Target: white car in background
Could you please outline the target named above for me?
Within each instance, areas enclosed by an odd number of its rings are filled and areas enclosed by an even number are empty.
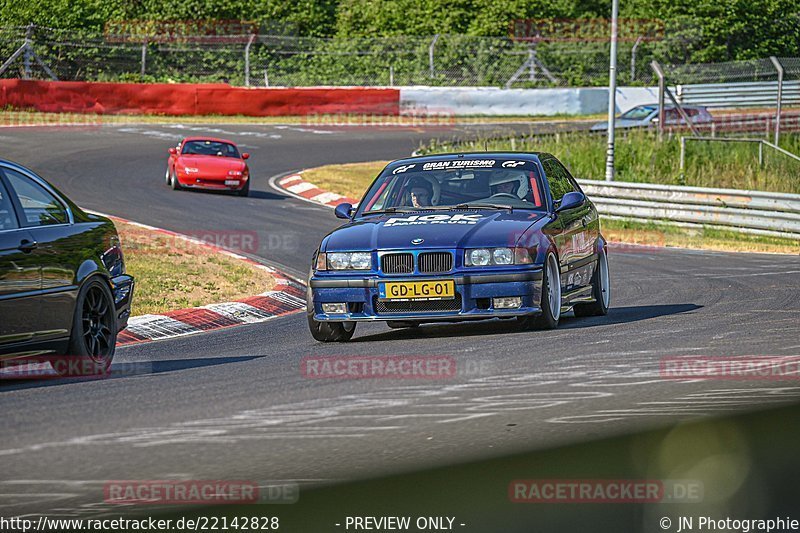
[[[655,126],[658,122],[659,112],[659,108],[658,104],[648,104],[634,107],[618,116],[615,121],[615,128],[629,128]],[[692,106],[688,105],[682,107],[693,124],[711,123],[713,118],[705,106]],[[670,125],[682,125],[686,123],[675,106],[669,105],[665,107],[665,124]],[[591,127],[592,131],[608,130],[608,122],[604,121],[596,124]]]

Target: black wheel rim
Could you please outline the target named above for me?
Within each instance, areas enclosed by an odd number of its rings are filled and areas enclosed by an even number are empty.
[[[83,337],[87,353],[94,361],[101,362],[108,356],[112,347],[113,329],[113,310],[107,297],[100,287],[94,286],[89,288],[83,302],[82,315]]]

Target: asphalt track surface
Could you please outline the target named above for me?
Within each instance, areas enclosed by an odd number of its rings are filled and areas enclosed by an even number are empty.
[[[4,422],[0,451],[0,515],[54,514],[85,517],[118,515],[120,507],[102,503],[102,484],[109,479],[254,479],[266,482],[298,482],[303,488],[432,468],[585,442],[710,415],[724,415],[798,402],[800,391],[796,381],[675,381],[659,376],[660,361],[667,356],[798,355],[800,349],[800,259],[796,256],[708,253],[691,251],[622,249],[611,253],[612,307],[607,317],[579,319],[566,315],[557,331],[518,332],[503,322],[424,326],[416,330],[390,330],[382,324],[359,325],[352,343],[320,344],[311,339],[302,313],[262,323],[118,349],[112,377],[101,380],[48,380],[0,383],[0,401]],[[178,231],[258,231],[259,247],[254,254],[303,276],[320,238],[338,224],[331,211],[278,193],[268,185],[269,177],[322,164],[404,157],[428,137],[476,134],[472,127],[431,130],[282,126],[188,126],[172,125],[112,125],[95,128],[0,128],[1,156],[35,169],[83,207]],[[169,190],[164,183],[166,149],[191,132],[231,138],[252,154],[252,195],[248,198]],[[299,369],[303,357],[337,355],[443,355],[455,358],[459,375],[448,380],[414,381],[305,379]]]

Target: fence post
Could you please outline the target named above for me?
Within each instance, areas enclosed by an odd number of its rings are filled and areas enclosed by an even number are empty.
[[[682,183],[685,182],[685,157],[686,141],[686,137],[681,136],[680,141],[680,161],[679,163],[680,179]]]
[[[247,44],[245,48],[245,86],[248,87],[250,86],[250,48],[255,38],[255,34],[251,34],[248,40]]]
[[[393,65],[390,65],[389,68],[389,77],[390,77],[389,81],[389,85],[393,87],[394,85],[394,70]]]
[[[774,144],[778,145],[780,136],[781,109],[782,105],[782,94],[784,70],[778,59],[774,56],[770,56],[770,59],[778,72],[777,108],[776,113],[776,120],[774,134]]]
[[[440,34],[435,34],[430,44],[429,49],[429,73],[431,78],[433,78],[435,74],[434,65],[434,49],[437,42],[439,38]]]
[[[142,44],[141,51],[141,69],[140,74],[142,78],[145,76],[146,70],[147,42],[146,39]]]
[[[31,79],[32,75],[31,66],[31,62],[33,53],[32,48],[34,24],[31,23],[27,26],[24,44],[23,65],[23,79]]]
[[[654,60],[651,63],[651,67],[655,72],[658,77],[658,104],[659,108],[658,117],[658,140],[662,142],[663,138],[665,118],[665,79],[664,74],[658,62]]]
[[[637,50],[643,38],[642,36],[638,36],[636,41],[632,48],[631,52],[630,79],[630,83],[633,83],[635,79],[635,74],[636,66],[635,68],[636,60],[636,56]]]

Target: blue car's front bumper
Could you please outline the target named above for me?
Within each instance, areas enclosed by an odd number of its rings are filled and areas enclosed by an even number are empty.
[[[367,273],[359,275],[326,273],[313,275],[309,282],[313,297],[314,319],[318,321],[379,321],[383,320],[422,321],[483,319],[499,317],[510,317],[536,314],[540,312],[542,277],[542,269],[539,265],[528,268],[503,271],[458,273],[442,275],[382,276],[375,273]],[[425,302],[386,302],[379,299],[379,284],[388,281],[418,281],[423,280],[455,280],[456,298],[452,300],[441,300]],[[499,297],[522,297],[522,307],[511,309],[494,309],[491,299]],[[348,312],[344,314],[327,314],[322,311],[322,303],[347,303]]]

